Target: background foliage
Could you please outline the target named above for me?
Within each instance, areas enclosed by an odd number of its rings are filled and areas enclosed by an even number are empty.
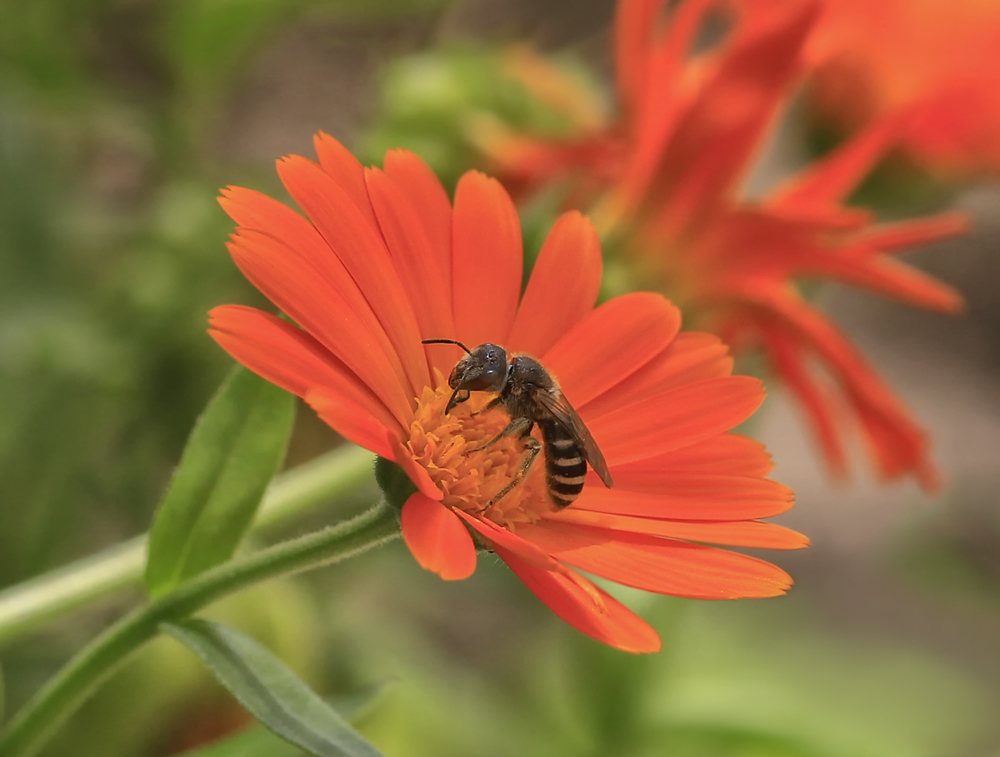
[[[311,134],[322,128],[377,161],[386,146],[410,145],[452,182],[473,156],[468,138],[483,110],[500,110],[510,120],[542,119],[512,85],[496,85],[497,62],[479,46],[527,40],[585,62],[592,76],[606,76],[605,41],[612,3],[363,0],[36,0],[0,3],[0,586],[9,585],[146,530],[194,419],[225,375],[231,361],[204,335],[206,310],[224,301],[266,306],[230,263],[223,246],[232,225],[213,200],[219,187],[233,182],[284,197],[270,161],[287,152],[311,153]],[[994,504],[996,469],[998,388],[995,346],[1000,298],[987,286],[1000,230],[1000,193],[987,185],[952,200],[977,214],[981,231],[933,257],[936,270],[970,295],[970,316],[956,323],[834,294],[829,301],[934,428],[952,484],[938,502],[908,490],[832,489],[802,452],[798,429],[779,399],[759,426],[780,463],[775,477],[797,488],[802,505],[784,521],[815,538],[809,554],[780,556],[800,583],[788,600],[718,604],[635,598],[668,643],[657,658],[632,658],[601,647],[557,623],[501,566],[486,560],[471,580],[452,586],[417,568],[400,544],[331,571],[265,586],[226,601],[212,612],[262,642],[354,720],[385,754],[804,756],[984,755],[1000,751],[1000,655],[995,642],[1000,625],[1000,525]],[[204,746],[251,720],[177,642],[163,639],[138,657],[70,723],[45,754],[105,757],[174,754],[189,748],[202,757],[297,753],[254,726],[227,745]],[[81,644],[131,600],[126,596],[0,650],[9,713]],[[287,462],[294,465],[339,443],[309,412],[300,411]],[[335,519],[356,503],[334,503],[298,529]]]

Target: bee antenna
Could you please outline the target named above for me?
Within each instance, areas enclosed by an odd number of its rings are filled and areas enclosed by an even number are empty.
[[[452,344],[461,347],[466,353],[471,354],[471,351],[460,341],[448,339],[426,339],[422,340],[422,344]]]

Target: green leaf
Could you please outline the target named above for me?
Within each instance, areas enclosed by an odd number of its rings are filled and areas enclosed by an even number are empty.
[[[224,625],[201,619],[193,619],[180,623],[167,623],[160,625],[162,630],[186,646],[203,660],[219,681],[263,724],[288,741],[319,757],[382,757],[380,753],[277,658],[272,653],[250,638]]]
[[[265,728],[257,726],[244,729],[230,736],[193,750],[183,752],[179,757],[302,757],[302,750],[286,741]]]
[[[151,530],[145,580],[151,595],[160,596],[184,581],[226,561],[232,556],[255,515],[267,486],[277,471],[283,459],[294,418],[294,396],[239,367],[224,383],[212,399],[190,435],[177,471],[159,508]]]
[[[286,741],[262,726],[256,725],[244,729],[206,745],[184,752],[181,757],[301,757],[304,753],[296,746]],[[359,712],[367,709],[386,687],[387,683],[382,683],[364,688],[354,693],[328,700],[333,709],[347,720],[353,721]]]

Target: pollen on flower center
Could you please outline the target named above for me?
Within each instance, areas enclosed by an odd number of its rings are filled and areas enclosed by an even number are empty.
[[[417,406],[406,445],[419,465],[423,466],[443,493],[443,504],[485,517],[504,527],[513,528],[517,523],[534,522],[552,507],[545,480],[543,454],[539,454],[526,478],[492,506],[489,502],[515,478],[524,461],[525,445],[522,440],[505,437],[487,446],[509,423],[509,415],[501,408],[485,409],[495,395],[478,392],[446,414],[445,410],[452,391],[443,381],[439,389],[425,388]]]

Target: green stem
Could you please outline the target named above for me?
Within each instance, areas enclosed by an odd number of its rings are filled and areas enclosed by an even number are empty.
[[[208,571],[157,600],[134,611],[106,630],[79,653],[15,716],[0,734],[0,754],[4,757],[27,757],[35,753],[56,728],[129,656],[157,634],[160,623],[182,619],[220,598],[263,581],[337,562],[382,544],[398,536],[399,530],[396,512],[383,503],[346,522],[266,548]]]
[[[140,584],[146,559],[147,537],[142,535],[0,592],[0,645],[115,591]],[[267,491],[251,533],[271,528],[318,504],[345,495],[372,481],[374,455],[354,445],[346,445],[278,476]]]

